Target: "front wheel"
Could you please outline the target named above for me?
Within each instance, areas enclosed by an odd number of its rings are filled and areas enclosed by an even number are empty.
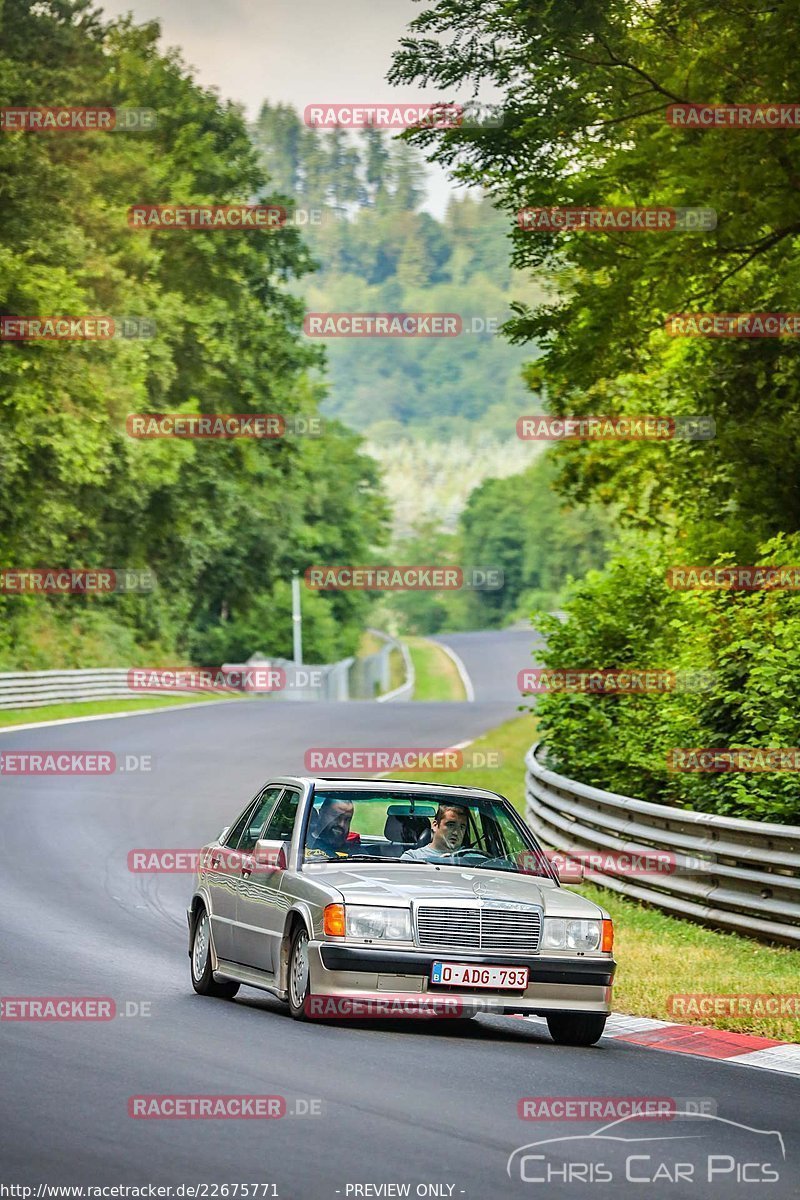
[[[292,938],[288,966],[288,999],[291,1016],[297,1020],[307,1020],[306,1004],[310,989],[308,933],[304,925],[299,925]]]
[[[567,1013],[555,1013],[546,1017],[549,1033],[556,1044],[578,1046],[590,1046],[598,1042],[603,1034],[607,1018],[605,1014]]]
[[[195,921],[191,953],[191,979],[194,990],[201,995],[231,999],[237,994],[240,984],[230,981],[216,981],[213,976],[212,968],[210,919],[206,909],[202,906]]]

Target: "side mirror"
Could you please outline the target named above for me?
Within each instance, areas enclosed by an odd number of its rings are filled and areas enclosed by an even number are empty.
[[[560,882],[565,883],[578,883],[582,882],[584,875],[583,866],[579,863],[568,862],[563,864],[554,863],[555,868]]]
[[[217,840],[219,843],[223,843],[225,838],[230,830],[230,826],[225,826],[219,834]]]
[[[284,871],[287,867],[287,856],[284,842],[264,839],[256,842],[253,853],[254,863],[258,867]]]
[[[561,883],[581,883],[584,877],[584,871],[583,866],[579,859],[571,857],[568,852],[548,851],[547,856]]]

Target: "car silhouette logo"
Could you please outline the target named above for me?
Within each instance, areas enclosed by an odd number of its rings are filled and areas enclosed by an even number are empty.
[[[591,1133],[547,1138],[516,1148],[507,1159],[507,1174],[512,1177],[512,1167],[517,1169],[523,1182],[541,1182],[525,1174],[525,1160],[543,1162],[550,1147],[556,1147],[557,1162],[571,1161],[573,1154],[583,1162],[592,1151],[609,1154],[615,1145],[623,1154],[626,1149],[637,1152],[634,1160],[644,1161],[649,1158],[647,1151],[669,1157],[670,1144],[682,1143],[680,1148],[676,1146],[673,1153],[680,1153],[682,1158],[691,1159],[690,1143],[696,1143],[698,1152],[712,1153],[720,1149],[719,1141],[724,1132],[740,1146],[745,1133],[754,1134],[766,1152],[772,1151],[776,1160],[782,1162],[787,1159],[783,1137],[779,1131],[759,1129],[710,1114],[679,1111],[670,1114],[668,1127],[675,1128],[675,1132],[652,1132],[643,1129],[636,1114],[627,1115],[600,1127]],[[716,1166],[716,1174],[723,1174],[733,1169],[734,1159],[728,1156],[725,1164]],[[684,1176],[665,1176],[662,1164],[660,1179],[668,1178],[673,1183]],[[773,1172],[763,1180],[771,1182],[778,1181],[779,1173]],[[691,1123],[689,1129],[681,1127],[680,1118],[688,1118]],[[761,1165],[745,1163],[744,1167]],[[611,1181],[607,1174],[602,1181]]]

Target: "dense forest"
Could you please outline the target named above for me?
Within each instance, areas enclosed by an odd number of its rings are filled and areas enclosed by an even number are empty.
[[[799,27],[794,3],[689,4],[684,0],[568,6],[517,0],[441,0],[418,15],[393,62],[391,82],[426,87],[443,96],[491,86],[501,94],[506,120],[495,127],[412,131],[405,136],[466,183],[481,184],[511,222],[523,206],[648,205],[713,207],[717,227],[695,232],[515,231],[513,261],[518,269],[552,274],[557,292],[542,304],[519,303],[510,331],[515,342],[541,353],[529,376],[552,414],[707,414],[716,422],[716,437],[703,442],[571,442],[558,448],[559,488],[571,500],[612,505],[625,532],[612,561],[577,587],[565,624],[550,623],[547,659],[550,666],[704,668],[718,681],[713,691],[642,696],[550,695],[539,703],[540,723],[555,762],[589,782],[640,796],[722,812],[792,821],[800,816],[796,773],[788,772],[677,774],[666,768],[671,747],[800,747],[800,679],[793,657],[800,640],[800,598],[794,590],[675,591],[667,585],[666,570],[674,564],[800,564],[800,345],[796,337],[674,337],[664,327],[672,312],[797,312],[800,307],[800,148],[793,128],[748,129],[680,127],[667,120],[668,104],[794,103]]]
[[[41,668],[187,660],[214,663],[260,650],[291,654],[290,570],[316,560],[364,561],[384,537],[387,513],[375,465],[351,430],[329,420],[323,438],[291,437],[270,441],[135,441],[126,435],[126,416],[136,412],[316,414],[321,398],[319,349],[302,337],[303,306],[292,285],[312,267],[307,248],[296,229],[254,233],[130,230],[125,215],[132,202],[242,203],[267,194],[268,183],[239,110],[197,86],[177,56],[158,51],[159,26],[106,21],[86,4],[67,0],[32,6],[25,0],[7,0],[2,9],[2,104],[115,105],[155,109],[157,126],[147,131],[36,133],[6,129],[0,138],[0,313],[9,315],[142,316],[155,323],[157,337],[97,341],[13,341],[0,346],[0,561],[5,566],[148,567],[158,584],[150,594],[0,596],[0,668]],[[306,657],[326,661],[354,650],[370,600],[358,592],[306,596]]]
[[[12,316],[103,315],[145,318],[155,337],[100,340],[5,342],[0,357],[0,559],[10,567],[94,566],[148,568],[158,584],[151,594],[0,596],[0,669],[238,660],[254,650],[290,654],[290,572],[314,561],[365,562],[414,554],[434,512],[447,554],[496,552],[458,524],[471,491],[487,478],[525,469],[539,451],[514,440],[515,417],[538,404],[520,374],[531,347],[512,348],[496,333],[516,295],[535,301],[542,288],[508,263],[507,218],[476,194],[451,202],[440,221],[423,210],[425,165],[419,150],[371,129],[359,136],[307,129],[290,107],[266,104],[250,128],[237,108],[198,87],[177,57],[157,50],[158,26],[106,20],[89,6],[66,0],[40,7],[13,0],[5,6],[2,68],[10,101],[116,105],[154,110],[155,127],[107,136],[91,130],[63,136],[5,130],[0,147],[5,172],[16,184],[0,188],[0,313]],[[136,441],[125,433],[128,415],[148,412],[325,414],[324,435],[268,441]],[[305,309],[457,311],[478,329],[456,339],[315,342],[301,333]],[[125,216],[130,203],[252,203],[281,197],[289,215],[285,228],[258,235],[130,229]],[[306,658],[326,662],[353,651],[376,597],[346,593],[309,593],[303,598]],[[562,565],[513,573],[501,604],[460,603],[443,618],[452,623],[494,624],[518,612],[523,591],[554,593],[567,574]],[[440,597],[429,597],[424,629],[441,626]],[[412,599],[392,617],[417,628]],[[492,501],[499,524],[519,508],[510,488],[507,514]],[[399,510],[390,546],[391,501]],[[60,196],[56,221],[46,195]],[[560,521],[560,502],[546,519]]]

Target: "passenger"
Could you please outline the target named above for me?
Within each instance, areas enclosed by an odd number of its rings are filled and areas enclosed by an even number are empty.
[[[330,858],[347,857],[349,851],[357,848],[360,844],[359,834],[350,832],[350,825],[354,811],[353,803],[347,800],[326,798],[314,815],[316,820],[313,832],[309,831],[305,850],[325,855]]]
[[[468,810],[463,806],[440,803],[432,822],[432,837],[430,843],[419,848],[405,851],[400,857],[402,861],[435,861],[448,858],[461,847],[467,832],[468,822]]]

